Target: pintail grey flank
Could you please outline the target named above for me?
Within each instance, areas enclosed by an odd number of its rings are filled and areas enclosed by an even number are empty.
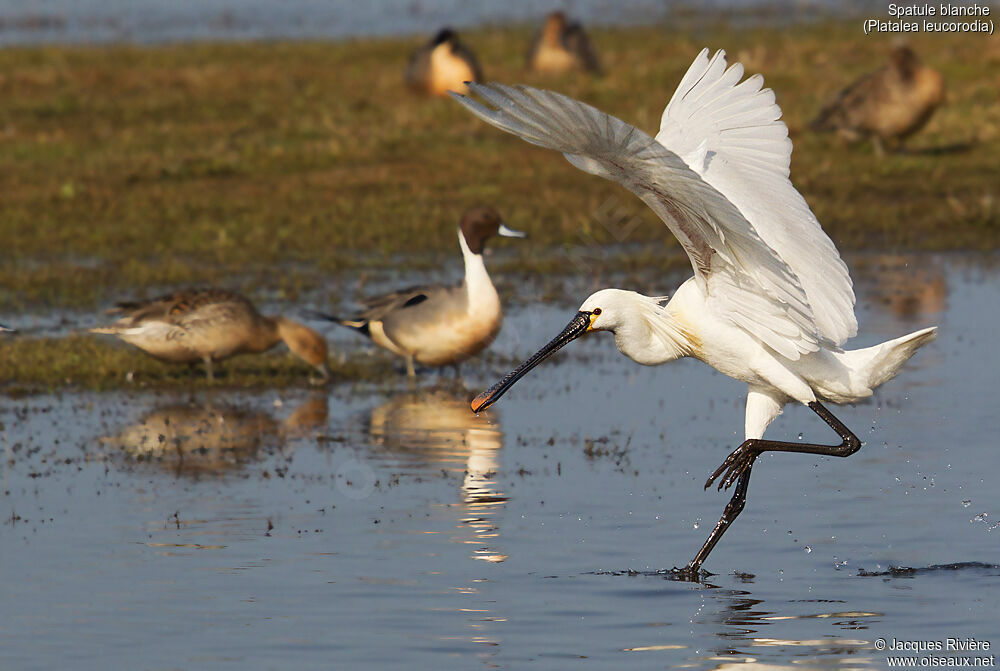
[[[433,285],[412,287],[371,298],[364,302],[364,310],[354,317],[347,319],[318,313],[314,315],[356,330],[370,338],[373,342],[405,359],[409,377],[415,376],[415,363],[427,366],[440,366],[458,363],[477,354],[491,344],[499,331],[503,319],[499,297],[486,269],[482,255],[488,239],[495,235],[522,238],[526,235],[507,227],[496,210],[490,207],[478,207],[469,210],[462,216],[458,236],[465,264],[465,279],[457,286]]]
[[[105,313],[121,317],[110,326],[90,329],[92,333],[113,335],[163,361],[185,363],[205,362],[208,379],[213,379],[213,363],[238,354],[265,352],[281,342],[285,343],[293,354],[313,366],[321,374],[321,382],[330,379],[327,364],[327,346],[324,338],[308,327],[281,316],[269,317],[261,315],[250,301],[238,293],[214,288],[182,290],[150,300],[120,303]]]

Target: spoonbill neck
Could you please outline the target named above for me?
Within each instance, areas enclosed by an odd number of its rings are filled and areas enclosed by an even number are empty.
[[[692,336],[672,312],[669,305],[662,305],[663,298],[645,296],[637,293],[629,292],[630,304],[619,309],[612,328],[607,329],[613,332],[617,348],[623,354],[639,364],[651,366],[663,364],[691,354],[693,341]]]

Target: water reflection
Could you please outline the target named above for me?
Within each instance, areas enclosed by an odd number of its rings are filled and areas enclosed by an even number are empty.
[[[872,642],[857,635],[860,630],[867,630],[870,624],[879,622],[884,613],[845,610],[843,602],[823,600],[803,600],[785,604],[780,614],[766,607],[765,601],[744,590],[722,589],[710,592],[720,602],[721,610],[709,618],[722,626],[716,635],[727,641],[705,660],[722,662],[715,669],[725,669],[737,664],[742,668],[754,668],[836,668],[866,666],[874,662],[869,656]],[[816,631],[817,622],[824,622],[850,634],[830,635]],[[792,661],[790,666],[762,662],[773,654]]]
[[[508,557],[496,549],[495,544],[500,533],[495,514],[508,497],[501,491],[496,480],[503,437],[495,414],[487,412],[477,415],[470,412],[467,398],[451,396],[441,391],[397,395],[373,410],[369,422],[369,434],[373,444],[389,450],[408,465],[426,472],[441,470],[446,473],[463,472],[461,505],[462,515],[454,541],[474,546],[471,558],[491,562],[502,562]]]
[[[863,280],[872,300],[881,307],[888,310],[902,321],[909,323],[932,318],[945,310],[948,291],[943,263],[940,258],[927,255],[901,255],[880,254],[865,257],[858,265],[858,278]]]
[[[298,437],[326,424],[328,415],[327,399],[324,395],[308,399],[282,420],[262,410],[208,400],[201,402],[174,403],[154,409],[135,423],[125,427],[113,435],[99,438],[112,460],[126,460],[129,464],[150,463],[181,476],[219,475],[239,470],[247,464],[264,458],[270,449],[283,449],[287,439]]]

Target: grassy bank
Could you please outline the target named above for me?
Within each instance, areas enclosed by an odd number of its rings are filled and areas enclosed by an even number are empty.
[[[535,245],[590,244],[614,240],[593,215],[611,198],[647,220],[631,237],[673,244],[639,202],[616,186],[574,171],[561,158],[486,127],[450,101],[413,98],[401,86],[401,68],[418,39],[398,39],[343,43],[184,45],[154,47],[59,47],[0,50],[0,306],[91,305],[106,302],[108,291],[221,280],[236,273],[265,276],[273,283],[295,282],[293,269],[276,275],[268,269],[305,264],[326,271],[383,262],[384,255],[413,250],[453,250],[455,220],[464,207],[481,201],[497,205],[511,222],[530,231]],[[490,79],[544,86],[567,92],[651,131],[682,72],[701,45],[724,46],[775,89],[796,143],[792,175],[835,240],[845,248],[994,248],[1000,243],[995,169],[1000,129],[1000,50],[995,39],[981,36],[916,36],[911,42],[927,61],[945,73],[950,102],[912,142],[917,153],[875,160],[869,146],[850,150],[801,129],[832,91],[883,60],[889,41],[863,36],[854,23],[775,29],[702,29],[693,34],[662,28],[594,31],[608,75],[543,78],[523,70],[522,53],[531,31],[511,28],[468,33]],[[970,151],[935,154],[935,150],[973,141]]]
[[[338,285],[337,273],[388,264],[395,254],[419,252],[425,264],[436,253],[455,254],[454,224],[465,206],[495,204],[511,224],[532,234],[532,253],[507,258],[504,271],[580,272],[561,251],[567,244],[584,250],[619,240],[621,231],[602,226],[602,212],[642,218],[627,241],[650,241],[641,262],[677,266],[676,244],[643,205],[619,186],[579,173],[558,156],[488,128],[451,101],[414,98],[401,85],[402,68],[419,38],[331,43],[191,44],[156,46],[11,48],[0,51],[0,305],[5,314],[56,307],[90,310],[113,300],[176,285],[223,283],[293,299],[302,291]],[[912,153],[876,159],[869,145],[849,149],[803,130],[820,105],[845,83],[882,63],[891,40],[861,35],[859,22],[763,29],[651,27],[592,31],[607,74],[548,78],[525,72],[521,58],[532,33],[527,27],[466,32],[491,80],[525,83],[566,92],[650,131],[691,59],[702,46],[723,47],[774,87],[795,141],[792,176],[833,238],[844,249],[993,249],[1000,245],[996,163],[1000,140],[1000,46],[997,39],[975,35],[914,36],[910,42],[925,61],[944,72],[950,101],[911,143]],[[90,339],[34,340],[20,338],[0,343],[4,378],[44,386],[67,380],[100,389],[131,369],[160,382],[184,384],[187,374]],[[247,374],[277,385],[303,374],[290,359],[276,366]],[[345,378],[363,379],[369,371],[344,368]]]
[[[286,352],[278,351],[259,356],[241,356],[216,364],[215,380],[208,381],[203,367],[161,363],[131,347],[86,335],[72,335],[64,338],[9,338],[0,344],[0,368],[3,372],[5,392],[11,394],[47,392],[65,388],[83,389],[96,391],[123,388],[210,388],[255,389],[311,386],[315,371]],[[335,357],[329,363],[332,383],[393,380],[400,375],[387,357],[364,357],[353,360]]]

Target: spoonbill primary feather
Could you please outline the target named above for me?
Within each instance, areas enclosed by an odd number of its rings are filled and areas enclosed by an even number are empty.
[[[457,93],[452,96],[482,120],[534,144],[559,151],[578,169],[621,183],[647,204],[675,235],[690,258],[694,274],[669,299],[609,288],[591,295],[561,334],[471,403],[476,412],[496,402],[521,376],[564,345],[590,331],[610,331],[620,352],[642,365],[656,365],[691,356],[748,385],[744,441],[712,475],[705,488],[719,478],[719,489],[736,484],[734,495],[702,548],[679,574],[696,580],[709,553],[744,506],[754,459],[766,450],[847,457],[861,447],[859,439],[820,402],[846,403],[870,396],[874,388],[893,377],[915,350],[935,338],[934,326],[863,350],[844,350],[840,347],[857,332],[855,298],[849,273],[836,248],[788,177],[792,144],[774,97],[758,74],[743,80],[742,65],[727,66],[723,50],[710,57],[707,48],[696,57],[663,113],[660,130],[655,138],[616,118],[561,94],[522,86],[469,85],[491,108]],[[764,430],[790,401],[804,404],[818,414],[842,439],[838,446],[763,440]]]

